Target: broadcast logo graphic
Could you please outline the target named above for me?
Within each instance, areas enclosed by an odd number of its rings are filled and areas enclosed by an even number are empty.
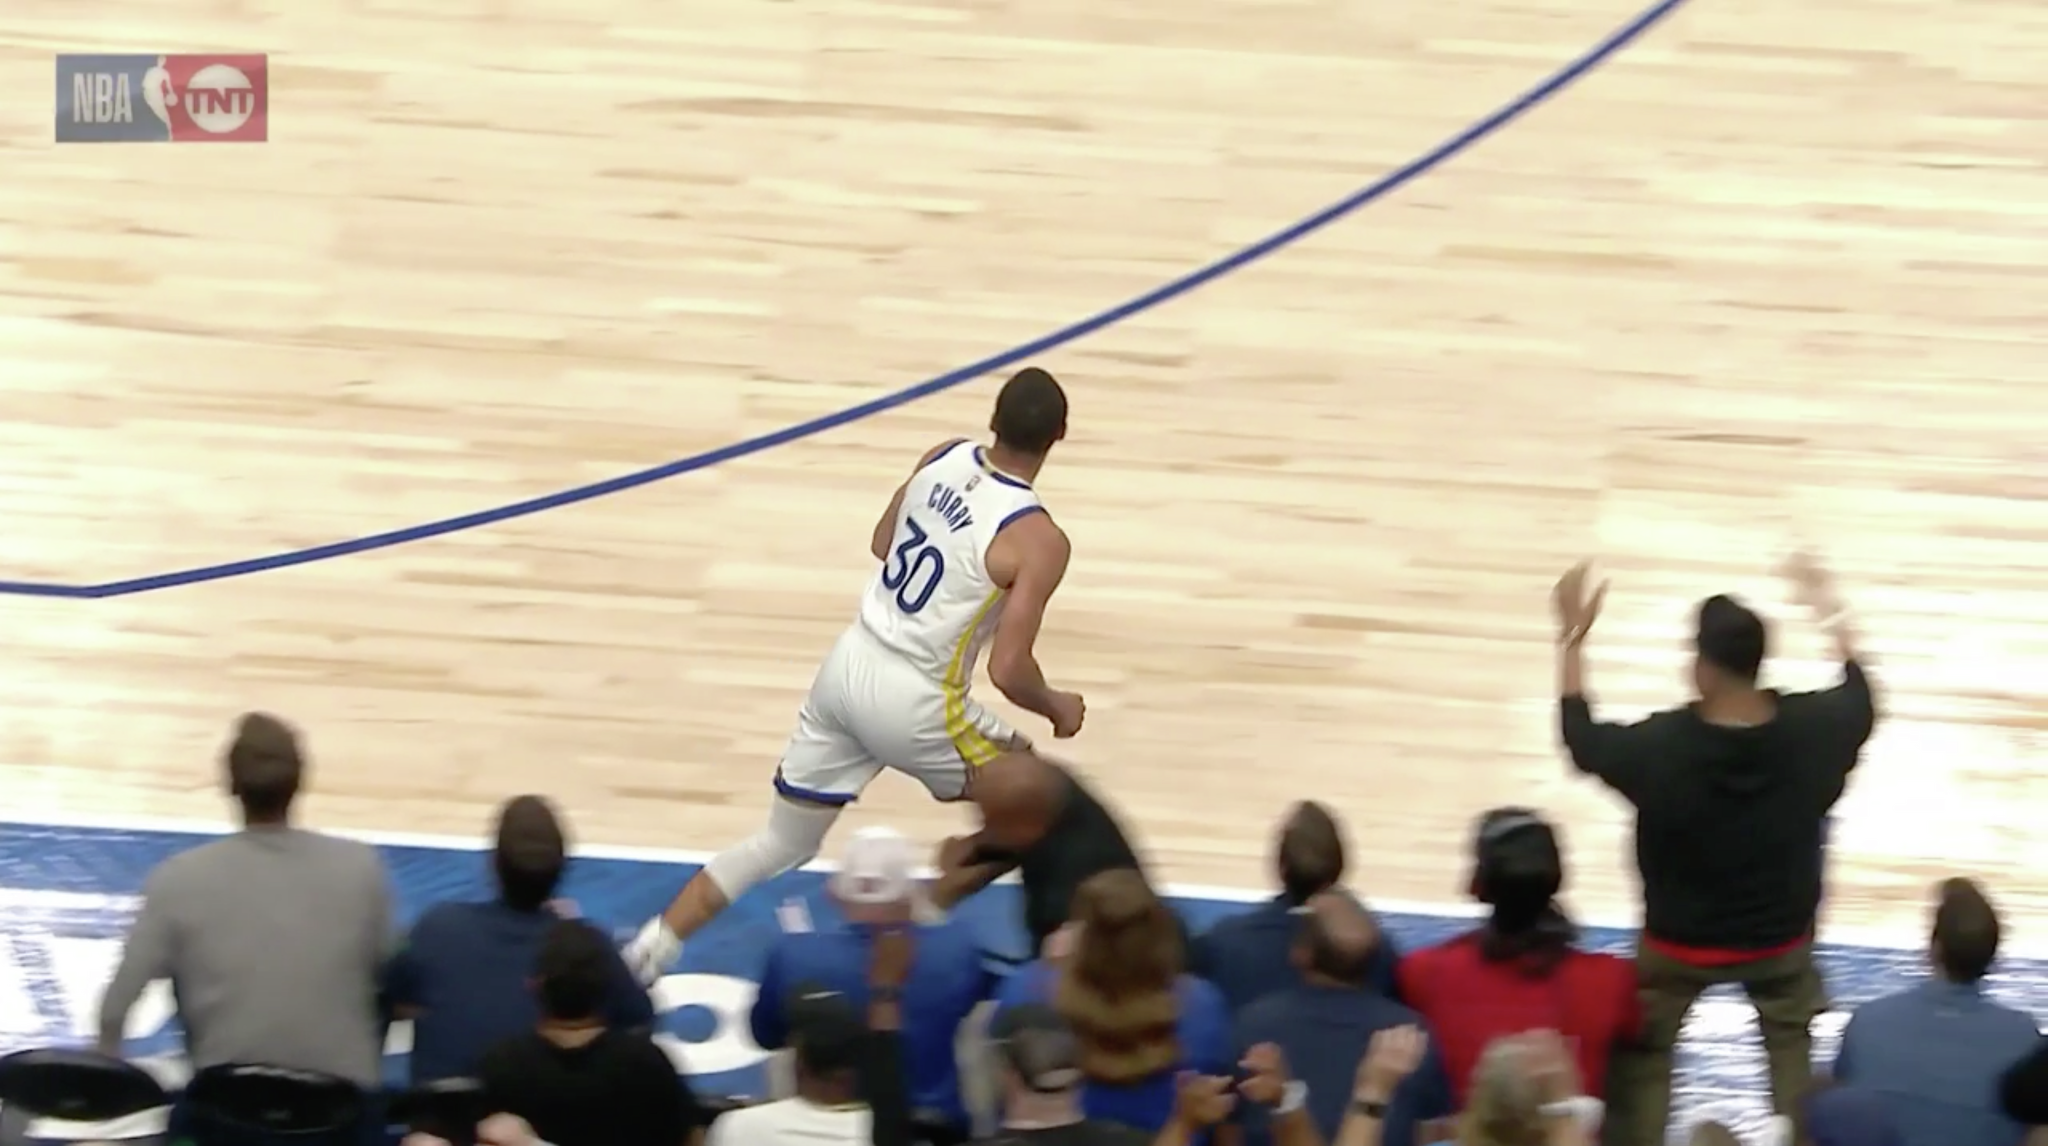
[[[268,71],[266,55],[173,54],[159,55],[62,55],[56,57],[55,142],[262,142],[268,138]]]

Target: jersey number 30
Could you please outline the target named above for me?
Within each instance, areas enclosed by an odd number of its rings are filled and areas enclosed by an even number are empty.
[[[926,606],[933,595],[944,573],[944,556],[936,546],[929,544],[930,534],[912,518],[906,517],[904,525],[909,535],[893,549],[892,560],[882,569],[881,578],[884,587],[894,592],[896,602],[905,613],[916,614]]]

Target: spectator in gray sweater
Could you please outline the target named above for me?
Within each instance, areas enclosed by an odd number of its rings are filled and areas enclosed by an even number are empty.
[[[289,811],[303,781],[304,765],[296,732],[276,717],[254,712],[241,718],[225,755],[227,787],[242,809],[243,830],[172,857],[151,872],[117,971],[101,999],[99,1048],[118,1055],[129,1012],[151,980],[170,979],[194,1069],[225,1063],[256,1063],[336,1075],[373,1089],[381,1080],[382,1027],[377,1000],[379,977],[392,937],[391,899],[382,861],[368,845],[292,827]]]

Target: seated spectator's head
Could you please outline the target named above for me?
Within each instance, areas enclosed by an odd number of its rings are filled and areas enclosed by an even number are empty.
[[[1074,900],[1075,950],[1064,963],[1054,1000],[1058,1012],[1072,1029],[1080,1049],[1082,1069],[1089,1078],[1106,1083],[1129,1083],[1171,1068],[1179,1059],[1176,982],[1181,967],[1182,937],[1174,917],[1137,870],[1123,869],[1101,873],[1082,883]]]
[[[1931,938],[1932,963],[1944,978],[1956,984],[1975,984],[1987,974],[1995,959],[2001,936],[2001,923],[1993,906],[1976,882],[1963,878],[1950,878],[1939,885]]]
[[[1282,824],[1277,844],[1276,857],[1279,877],[1287,902],[1298,906],[1306,903],[1310,897],[1336,886],[1343,879],[1346,863],[1346,850],[1342,832],[1332,813],[1320,803],[1305,801],[1294,806]]]
[[[1698,610],[1693,671],[1695,688],[1703,699],[1754,689],[1768,647],[1767,631],[1763,618],[1730,596],[1716,595],[1702,602]]]
[[[811,984],[802,984],[792,991],[787,1010],[798,1094],[811,1102],[830,1105],[857,1101],[860,1094],[858,1071],[868,1041],[866,1020],[854,1003],[842,994]]]
[[[1369,986],[1374,956],[1380,941],[1379,930],[1370,912],[1353,896],[1341,890],[1328,890],[1310,897],[1302,910],[1301,923],[1292,954],[1294,964],[1309,981],[1326,986],[1361,988]]]
[[[1550,1129],[1543,1111],[1544,1093],[1537,1075],[1537,1065],[1526,1041],[1517,1037],[1498,1038],[1486,1047],[1474,1069],[1467,1105],[1462,1117],[1456,1146],[1542,1146],[1550,1140]]]
[[[1498,808],[1483,814],[1476,832],[1471,894],[1493,910],[1481,938],[1481,953],[1489,962],[1516,962],[1537,976],[1546,976],[1563,960],[1576,938],[1575,928],[1554,902],[1564,883],[1561,851],[1554,827],[1537,812],[1524,808]]]
[[[854,834],[838,870],[827,880],[828,891],[851,923],[879,926],[910,921],[916,886],[914,871],[917,862],[910,842],[900,833],[885,827],[864,827]]]
[[[504,903],[517,910],[538,912],[554,897],[567,863],[565,832],[553,807],[539,795],[521,795],[507,802],[499,812],[492,860]]]
[[[1000,1011],[988,1032],[1000,1063],[1004,1123],[1048,1122],[1078,1111],[1079,1093],[1084,1077],[1079,1065],[1080,1051],[1072,1031],[1054,1008],[1039,1004],[1023,1004]]]
[[[536,988],[543,1027],[599,1027],[611,960],[615,957],[605,937],[590,925],[573,919],[555,922],[544,935],[536,960]]]
[[[225,760],[229,791],[241,805],[245,822],[252,824],[284,824],[303,780],[304,764],[296,732],[282,720],[267,713],[251,712],[239,718]]]

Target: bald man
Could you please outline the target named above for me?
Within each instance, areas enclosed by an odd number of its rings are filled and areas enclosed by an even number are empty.
[[[1429,1047],[1420,1066],[1386,1098],[1353,1094],[1356,1070],[1376,1032],[1406,1026],[1425,1028],[1421,1015],[1369,988],[1375,953],[1383,938],[1374,917],[1355,897],[1339,889],[1313,894],[1298,911],[1299,929],[1292,956],[1300,978],[1294,986],[1262,997],[1239,1012],[1237,1033],[1240,1052],[1262,1043],[1277,1044],[1308,1090],[1307,1109],[1327,1140],[1332,1142],[1349,1108],[1382,1121],[1382,1141],[1390,1143],[1426,1141],[1416,1136],[1418,1125],[1454,1113],[1448,1075],[1436,1047]],[[1243,1118],[1246,1146],[1259,1146],[1271,1140],[1262,1111],[1248,1109]]]
[[[940,876],[931,894],[937,906],[947,909],[1013,870],[1020,872],[1025,902],[1025,925],[1035,954],[1067,920],[1072,899],[1081,883],[1100,872],[1126,868],[1144,870],[1120,823],[1095,794],[1066,768],[1027,750],[1003,754],[980,768],[968,793],[981,815],[983,827],[972,836],[950,838],[941,845],[938,861]]]

